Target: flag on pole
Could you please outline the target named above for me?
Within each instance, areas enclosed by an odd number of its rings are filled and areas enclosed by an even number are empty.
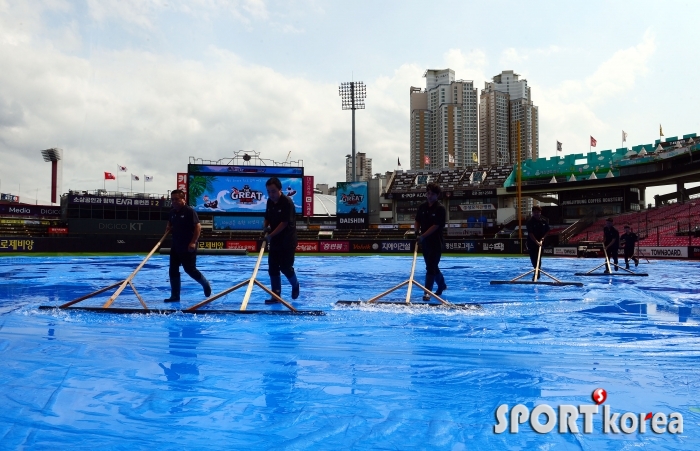
[[[594,137],[590,136],[590,145],[591,147],[595,147],[597,143],[597,142]]]
[[[118,164],[118,168],[120,172],[127,172],[127,167],[119,165]]]
[[[660,123],[659,130],[660,130],[659,132],[660,136],[664,136],[662,129],[662,127]]]
[[[137,175],[131,174],[131,180],[134,181],[139,181],[140,179]]]
[[[401,166],[400,159],[401,158],[397,157],[397,163],[399,167]]]
[[[562,144],[561,142],[557,141],[556,142],[556,150],[560,152],[563,151]]]
[[[430,157],[426,155],[425,157],[424,155],[424,163],[426,164],[430,164]]]
[[[627,141],[626,140],[628,135],[623,129],[622,132],[622,141],[623,143]]]
[[[448,162],[452,164],[454,164],[455,163],[455,159],[453,155],[451,154],[449,154],[448,157]]]
[[[144,175],[145,180],[143,181],[148,182],[152,182],[153,180],[153,176]]]
[[[104,180],[116,180],[116,177],[110,172],[104,172]]]

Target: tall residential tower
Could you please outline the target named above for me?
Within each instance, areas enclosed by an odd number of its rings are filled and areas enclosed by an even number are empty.
[[[466,168],[478,165],[478,116],[477,93],[472,81],[460,80],[455,81],[455,72],[450,69],[437,70],[429,69],[424,74],[426,81],[426,90],[411,86],[410,93],[411,124],[410,129],[410,169]]]
[[[485,82],[485,88],[480,95],[479,116],[479,162],[483,166],[510,164],[517,164],[518,151],[523,162],[527,158],[537,159],[539,152],[539,138],[538,107],[533,104],[531,96],[531,89],[527,84],[527,80],[519,79],[520,75],[509,70],[493,77],[493,82]],[[520,127],[520,135],[518,138],[518,123]]]

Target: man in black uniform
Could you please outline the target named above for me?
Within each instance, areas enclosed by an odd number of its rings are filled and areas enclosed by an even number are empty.
[[[633,233],[629,224],[624,225],[624,233],[620,237],[620,244],[624,246],[624,250],[625,268],[629,270],[629,263],[630,257],[634,262],[636,267],[639,263],[639,258],[633,256],[634,254],[635,243],[638,241],[638,236],[634,233]]]
[[[442,204],[437,200],[442,190],[436,183],[428,183],[426,194],[427,201],[419,206],[415,219],[415,228],[418,244],[422,244],[422,251],[426,267],[425,287],[432,291],[434,282],[437,282],[438,290],[434,293],[439,296],[447,287],[443,276],[438,266],[441,258],[443,243],[442,231],[445,226],[446,218],[446,210]],[[429,301],[431,297],[429,294],[425,293],[423,297],[423,301]]]
[[[169,214],[169,221],[165,232],[172,232],[172,244],[170,254],[169,274],[171,287],[171,296],[163,301],[168,302],[180,302],[181,279],[179,270],[180,264],[190,277],[202,285],[206,297],[211,296],[211,288],[209,282],[196,268],[196,256],[197,244],[201,231],[201,227],[197,214],[190,206],[186,205],[185,194],[182,190],[175,190],[171,192],[172,208]]]
[[[615,271],[618,271],[618,257],[620,236],[618,231],[614,227],[612,218],[608,218],[603,231],[604,239],[603,243],[605,247],[608,257],[608,259],[614,261],[614,267]],[[608,273],[608,269],[606,268],[605,272]]]
[[[298,299],[300,287],[293,267],[297,242],[295,215],[295,207],[293,201],[282,193],[282,186],[279,178],[273,177],[266,182],[268,198],[264,222],[264,227],[267,232],[266,239],[269,244],[268,251],[268,272],[270,276],[272,292],[281,295],[281,273],[285,275],[292,287],[292,299]],[[270,303],[278,302],[273,298],[265,302]]]
[[[526,223],[526,228],[528,235],[527,242],[527,246],[533,268],[537,269],[538,261],[538,255],[541,257],[540,249],[543,244],[543,239],[550,229],[547,219],[541,216],[542,209],[538,206],[532,206],[532,214],[530,218]],[[537,274],[533,276],[533,281],[536,281]]]

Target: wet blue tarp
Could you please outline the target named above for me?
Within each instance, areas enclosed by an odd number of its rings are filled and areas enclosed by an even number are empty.
[[[638,449],[700,450],[700,270],[699,262],[656,261],[639,266],[651,277],[577,278],[572,274],[589,270],[601,262],[585,259],[545,259],[544,268],[560,279],[583,281],[584,288],[519,285],[489,286],[490,279],[509,279],[530,269],[528,258],[443,258],[442,266],[449,287],[444,296],[452,302],[482,302],[482,309],[464,311],[395,307],[336,307],[335,300],[365,300],[408,278],[411,257],[298,257],[296,266],[303,289],[295,307],[326,311],[325,317],[246,315],[112,315],[37,309],[42,305],[58,305],[126,277],[143,257],[128,257],[40,258],[0,258],[0,449],[147,450],[316,449],[446,449],[562,449],[589,450]],[[599,386],[608,391],[606,404],[615,412],[683,414],[684,433],[634,433],[604,434],[602,413],[594,416],[592,433],[535,433],[527,422],[519,426],[519,433],[494,433],[496,408],[501,405],[592,405],[591,392]],[[198,265],[218,292],[249,277],[256,259],[249,257],[200,256]],[[161,302],[169,293],[166,256],[154,256],[133,281],[150,307],[172,307]],[[183,273],[183,308],[202,300],[201,288]],[[210,308],[239,308],[243,289],[213,303]],[[262,304],[267,296],[256,287],[249,309],[283,309]],[[139,308],[137,298],[127,289],[113,306]],[[102,306],[106,295],[79,305]],[[406,294],[403,289],[388,297],[398,301]],[[264,264],[259,279],[268,283]],[[420,260],[417,280],[424,276]]]

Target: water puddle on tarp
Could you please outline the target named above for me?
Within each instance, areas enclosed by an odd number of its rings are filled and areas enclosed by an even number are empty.
[[[140,263],[142,256],[126,257],[0,258],[0,449],[142,450],[279,449],[446,449],[584,449],[700,449],[700,262],[660,261],[639,265],[650,277],[575,277],[601,262],[587,259],[545,259],[543,268],[561,280],[584,282],[584,288],[519,285],[489,285],[491,279],[507,280],[530,269],[528,258],[443,258],[442,266],[449,288],[444,297],[455,303],[482,303],[481,309],[452,311],[427,307],[337,307],[336,300],[365,300],[408,278],[411,257],[297,257],[296,266],[303,289],[296,308],[325,311],[325,316],[222,315],[119,315],[37,309],[42,305],[58,305],[125,278]],[[498,405],[591,404],[591,392],[599,386],[608,391],[606,404],[615,412],[683,414],[684,430],[682,434],[654,433],[603,434],[603,412],[593,417],[593,433],[573,433],[536,434],[526,422],[517,434],[494,434]],[[250,277],[255,261],[253,257],[199,256],[198,266],[211,282],[215,293]],[[167,256],[154,256],[133,281],[150,308],[173,308],[161,300],[169,295]],[[200,286],[183,274],[182,309],[203,300]],[[245,290],[239,290],[207,306],[219,309],[238,309]],[[264,305],[265,293],[255,288],[248,309],[284,309]],[[135,295],[128,288],[113,306],[139,308]],[[107,294],[78,305],[101,306]],[[391,300],[403,300],[405,288],[387,296]],[[416,278],[422,282],[424,271],[420,258]],[[268,284],[265,263],[258,278]],[[284,297],[291,291],[284,280]]]

